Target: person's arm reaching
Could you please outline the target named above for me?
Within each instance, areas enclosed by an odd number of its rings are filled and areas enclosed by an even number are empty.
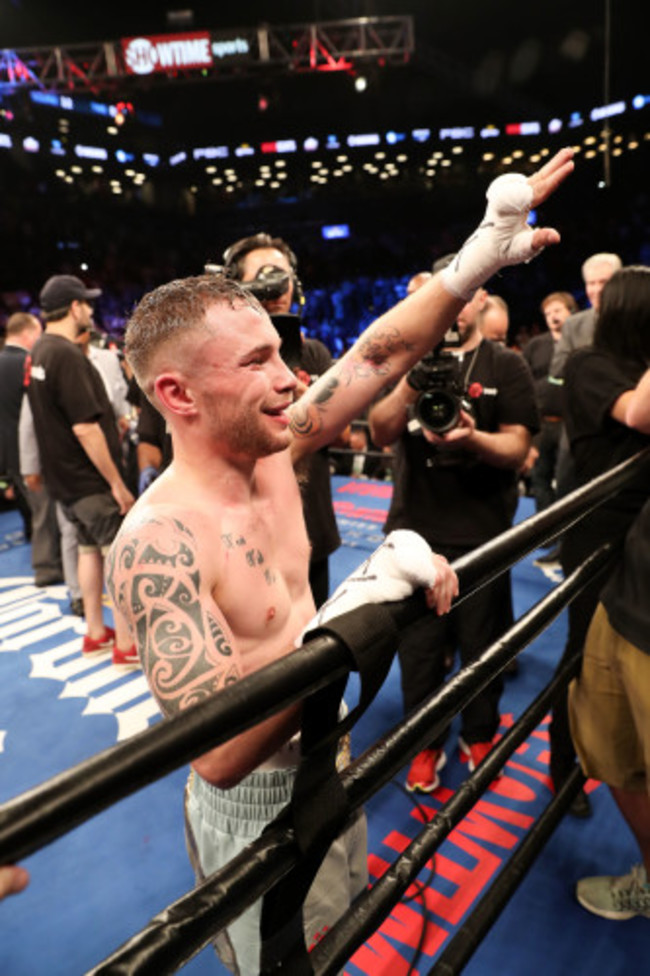
[[[301,638],[338,616],[371,604],[388,604],[406,599],[418,588],[424,588],[428,608],[443,616],[450,611],[453,600],[459,593],[458,578],[445,557],[433,552],[424,538],[412,530],[398,529],[389,533],[382,544],[351,574],[341,583],[331,597],[326,601],[303,631]]]
[[[330,370],[317,380],[292,408],[293,455],[296,459],[330,441],[336,432],[361,413],[386,385],[394,382],[441,340],[463,306],[476,290],[501,268],[530,260],[546,246],[559,242],[558,231],[548,228],[531,229],[526,222],[531,208],[540,204],[553,192],[573,169],[573,150],[565,148],[529,179],[517,174],[509,174],[494,181],[488,189],[488,206],[482,224],[467,240],[452,263],[366,329],[352,347]]]

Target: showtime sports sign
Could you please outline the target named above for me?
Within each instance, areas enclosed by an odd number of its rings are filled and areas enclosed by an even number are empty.
[[[141,75],[178,70],[209,68],[213,66],[213,58],[210,33],[206,32],[194,32],[172,35],[163,35],[122,39],[122,50],[127,73]]]

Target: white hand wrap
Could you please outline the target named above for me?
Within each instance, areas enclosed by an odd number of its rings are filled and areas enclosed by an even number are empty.
[[[432,559],[432,551],[424,539],[414,531],[399,529],[390,533],[379,548],[351,575],[344,580],[303,631],[296,643],[300,646],[307,632],[342,614],[366,604],[397,601],[407,598],[419,587],[432,587],[438,578]]]
[[[457,297],[469,301],[477,289],[502,267],[527,262],[543,249],[532,246],[533,229],[527,225],[527,221],[533,197],[533,188],[522,174],[501,175],[491,183],[487,191],[488,205],[482,222],[475,232],[467,239],[451,264],[440,273],[445,288]]]

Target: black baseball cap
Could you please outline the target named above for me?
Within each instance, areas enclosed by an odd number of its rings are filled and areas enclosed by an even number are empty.
[[[43,312],[48,313],[67,308],[73,300],[84,301],[92,301],[101,295],[101,289],[88,289],[80,279],[71,275],[56,275],[49,278],[41,290],[39,297],[40,305]]]

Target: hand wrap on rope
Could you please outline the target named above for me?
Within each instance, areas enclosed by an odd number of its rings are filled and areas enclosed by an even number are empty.
[[[477,289],[503,267],[529,261],[544,248],[532,246],[533,230],[527,223],[533,197],[533,189],[524,175],[512,173],[500,176],[491,183],[486,194],[488,203],[484,218],[475,232],[467,239],[454,259],[440,274],[446,289],[459,298],[469,301]]]
[[[412,530],[399,529],[391,532],[384,541],[356,571],[343,581],[310,622],[299,637],[297,644],[302,644],[306,634],[330,620],[364,605],[398,601],[408,598],[418,587],[429,588],[435,585],[437,577],[429,544],[418,534]]]

